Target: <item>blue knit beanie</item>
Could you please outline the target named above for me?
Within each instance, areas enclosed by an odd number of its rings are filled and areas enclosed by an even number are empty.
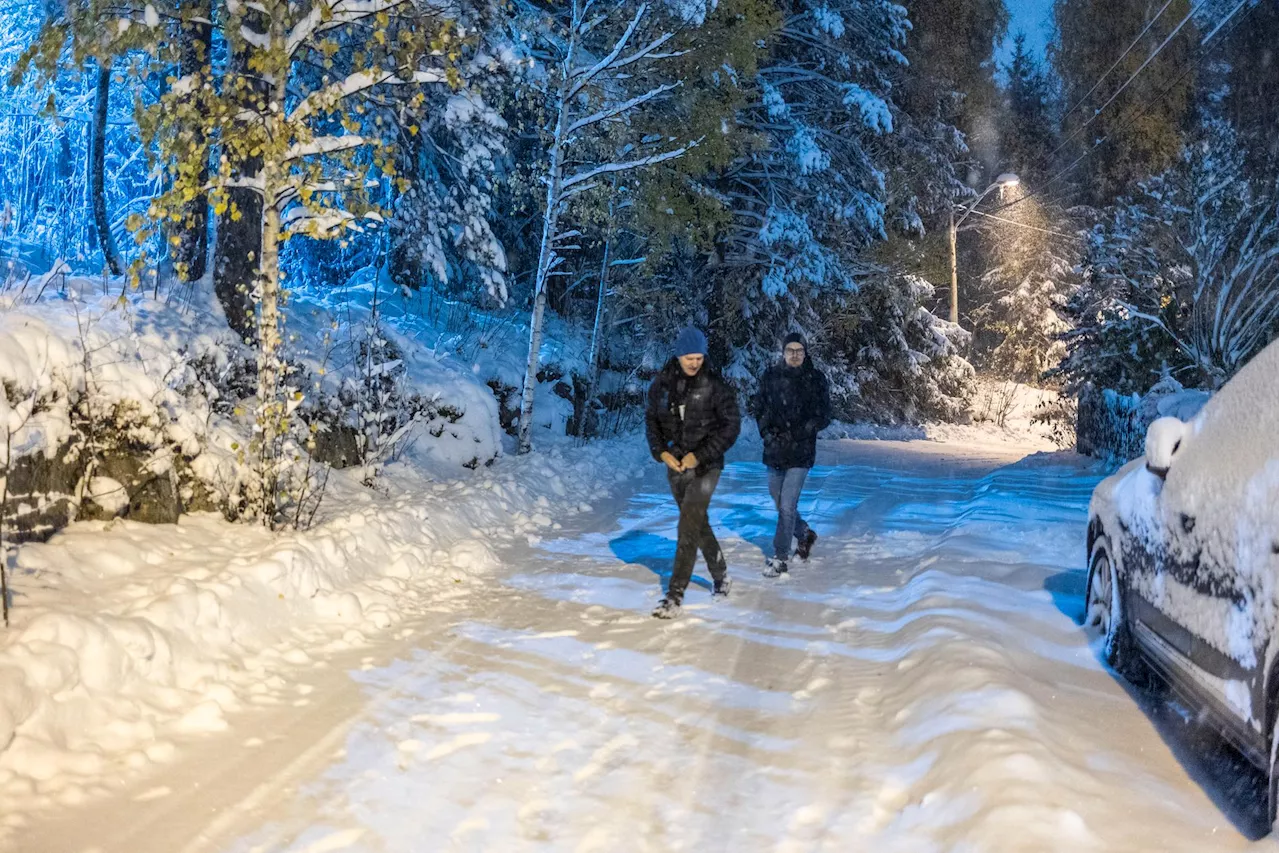
[[[678,357],[693,354],[707,355],[707,339],[701,331],[693,327],[687,327],[679,333],[674,346],[674,355]]]

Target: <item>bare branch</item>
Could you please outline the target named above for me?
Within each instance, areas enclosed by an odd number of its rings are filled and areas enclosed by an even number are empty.
[[[640,105],[680,86],[680,82],[669,84],[663,84],[643,94],[611,107],[597,112],[576,121],[569,126],[567,134],[572,134],[581,129],[623,114]]]
[[[360,71],[352,74],[342,80],[313,92],[299,102],[290,116],[291,120],[301,120],[350,96],[382,84],[403,85],[414,83],[444,83],[447,79],[444,72],[438,69],[417,70],[406,76],[399,75],[394,71]]]
[[[700,144],[698,140],[676,149],[663,152],[634,160],[602,164],[575,174],[566,179],[562,185],[564,190],[568,190],[577,185],[586,182],[603,175],[626,171],[652,165],[681,157],[690,150]]]

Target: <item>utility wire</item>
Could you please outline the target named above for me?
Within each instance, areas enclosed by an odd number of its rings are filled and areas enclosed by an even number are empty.
[[[1067,166],[1060,170],[1039,187],[1016,200],[994,208],[993,213],[1001,211],[1043,194],[1045,190],[1067,174],[1092,153],[1103,145],[1115,134],[1128,128],[1137,119],[1146,115],[1157,105],[1164,101],[1169,95],[1196,66],[1190,63],[1177,77],[1143,108],[1135,110],[1120,124],[1091,146]],[[1222,37],[1227,39],[1247,17],[1247,15],[1236,17],[1239,10],[1248,4],[1249,0],[1242,0],[1211,33],[1217,34],[1231,18],[1236,18]],[[1207,37],[1201,44],[1207,45]]]
[[[1083,124],[1051,152],[1042,158],[1042,162],[1050,162],[1059,151],[1095,121],[1104,109],[1114,101],[1172,40],[1187,22],[1208,0],[1198,0],[1185,17],[1170,34],[1116,92]],[[1160,10],[1152,17],[1125,50],[1101,76],[1097,79],[1093,85],[1062,117],[1064,121],[1088,100],[1090,96],[1132,51],[1172,4],[1173,0],[1167,0]],[[925,163],[914,172],[907,181],[912,181],[928,167]],[[1003,209],[1026,199],[1035,193],[1023,197],[1016,201],[997,209]],[[1238,6],[1223,22],[1224,23],[1239,10]],[[1080,161],[1077,159],[1069,168],[1073,168]],[[1241,0],[1241,7],[1250,0]],[[1221,28],[1221,23],[1213,32]]]
[[[1063,148],[1093,124],[1099,117],[1134,81],[1173,40],[1194,15],[1208,0],[1199,0],[1164,40],[1113,94],[1110,98],[1094,111],[1087,121],[1086,121],[1064,140],[1047,156],[1046,160],[1050,160]]]
[[[976,210],[970,211],[979,216],[1016,226],[1022,228],[1065,238],[1071,239],[1073,235],[1050,229],[1040,227]]]
[[[1154,17],[1149,20],[1140,32],[1124,51],[1093,85],[1062,117],[1064,121],[1086,102],[1089,97],[1129,54],[1174,1],[1166,0],[1165,4]]]

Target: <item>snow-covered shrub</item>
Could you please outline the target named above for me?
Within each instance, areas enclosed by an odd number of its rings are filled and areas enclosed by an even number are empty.
[[[288,352],[298,372],[298,385],[304,392],[296,414],[307,426],[318,456],[338,467],[361,466],[363,479],[371,482],[383,464],[412,447],[415,456],[456,476],[457,467],[475,467],[487,463],[501,453],[501,433],[497,403],[483,380],[499,372],[480,355],[487,350],[456,352],[466,343],[441,329],[433,312],[420,311],[420,292],[408,292],[393,283],[387,268],[359,270],[342,288],[304,288],[293,294],[289,322],[295,333]],[[506,375],[519,375],[514,356]]]
[[[1014,411],[1023,386],[1011,381],[991,381],[980,382],[972,398],[971,409],[972,418],[975,423],[993,423],[997,426],[1004,427],[1010,415]]]
[[[63,292],[37,286],[38,300],[10,296],[0,311],[0,379],[3,383],[4,464],[11,495],[34,512],[22,523],[26,534],[43,537],[78,515],[127,513],[138,520],[173,520],[187,501],[206,510],[233,507],[245,474],[232,449],[247,434],[235,426],[233,414],[215,411],[222,393],[211,377],[243,358],[239,344],[211,304],[171,305],[143,294],[102,295],[100,280],[70,278]],[[124,490],[113,495],[112,482]]]
[[[1121,463],[1142,455],[1148,426],[1160,417],[1176,417],[1185,421],[1192,419],[1209,399],[1209,392],[1184,389],[1178,381],[1167,374],[1144,395],[1118,393],[1111,389],[1097,389],[1088,385],[1079,393],[1076,435],[1076,445],[1079,452],[1107,459],[1113,463]]]
[[[933,315],[924,306],[934,295],[933,285],[916,275],[877,275],[863,282],[843,313],[836,314],[830,337],[818,351],[824,353],[831,370],[833,401],[837,416],[843,420],[916,423],[926,420],[958,421],[967,417],[974,380],[973,368],[959,353],[969,340],[967,331]]]
[[[1166,173],[1142,183],[1132,197],[1119,201],[1088,239],[1084,283],[1066,308],[1075,327],[1064,335],[1068,355],[1053,373],[1065,380],[1069,391],[1088,383],[1124,393],[1144,393],[1167,371],[1190,387],[1217,388],[1276,336],[1280,307],[1280,252],[1277,248],[1277,212],[1274,182],[1253,185],[1244,170],[1244,154],[1229,123],[1210,120],[1199,130],[1199,139],[1187,148],[1180,163]]]
[[[1069,449],[1077,447],[1078,402],[1076,398],[1064,395],[1058,395],[1054,399],[1042,401],[1036,408],[1031,419],[1032,424],[1042,425],[1046,430],[1045,434],[1058,448]]]

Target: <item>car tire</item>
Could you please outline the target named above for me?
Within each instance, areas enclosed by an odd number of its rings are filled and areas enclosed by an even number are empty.
[[[1085,627],[1101,635],[1105,662],[1116,672],[1138,688],[1149,687],[1148,673],[1139,656],[1133,640],[1124,603],[1123,587],[1104,539],[1100,538],[1091,557],[1085,596]]]
[[[1266,811],[1268,824],[1273,835],[1277,833],[1277,820],[1280,813],[1280,719],[1273,714],[1268,779]]]

